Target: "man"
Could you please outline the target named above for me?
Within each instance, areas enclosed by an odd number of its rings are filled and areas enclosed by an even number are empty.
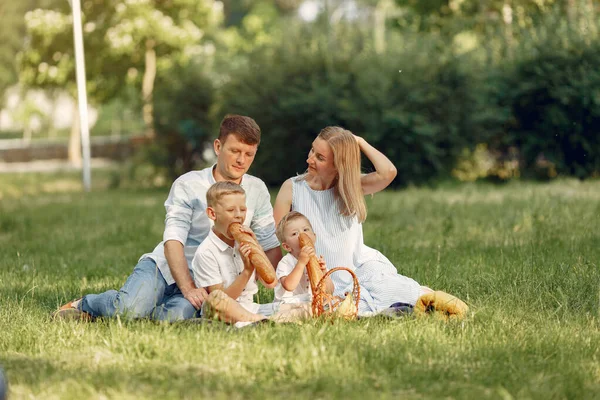
[[[205,289],[196,287],[190,269],[192,259],[197,248],[209,234],[212,224],[206,214],[206,192],[213,183],[220,181],[230,181],[241,185],[247,193],[247,217],[245,223],[249,224],[272,264],[276,266],[282,256],[276,236],[270,196],[266,186],[262,180],[246,174],[254,159],[260,140],[261,130],[252,118],[236,115],[228,115],[221,121],[219,136],[214,142],[214,149],[217,156],[217,163],[209,168],[184,174],[173,183],[168,198],[165,203],[166,211],[165,228],[162,242],[157,245],[153,252],[142,255],[133,272],[119,291],[110,290],[101,294],[90,294],[62,306],[54,315],[57,319],[70,319],[91,320],[96,317],[110,317],[118,314],[128,318],[150,317],[157,320],[174,321],[193,317],[207,296]]]

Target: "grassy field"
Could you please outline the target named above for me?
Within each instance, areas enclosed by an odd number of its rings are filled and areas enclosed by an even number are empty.
[[[471,305],[471,315],[463,322],[445,323],[433,318],[368,319],[357,322],[311,322],[301,325],[265,326],[236,330],[221,324],[189,325],[113,320],[87,324],[50,321],[49,314],[60,304],[81,295],[120,287],[142,253],[150,251],[162,236],[166,190],[99,190],[87,195],[75,192],[77,176],[63,176],[56,187],[43,175],[26,178],[0,175],[0,249],[0,362],[9,381],[10,399],[77,399],[310,398],[493,398],[579,399],[600,398],[600,182],[558,181],[550,184],[468,185],[386,192],[369,199],[369,217],[364,227],[366,242],[386,254],[403,273],[428,286],[455,294]],[[262,291],[263,301],[272,295]]]

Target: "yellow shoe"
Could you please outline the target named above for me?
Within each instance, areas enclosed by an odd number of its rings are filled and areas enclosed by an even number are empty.
[[[415,315],[422,316],[431,311],[438,312],[447,319],[463,319],[467,314],[469,307],[461,300],[456,297],[442,291],[436,291],[424,294],[418,299],[413,311]]]

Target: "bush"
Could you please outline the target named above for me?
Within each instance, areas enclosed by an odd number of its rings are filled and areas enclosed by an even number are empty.
[[[588,177],[600,171],[600,69],[600,46],[594,41],[591,45],[573,46],[566,48],[548,47],[542,48],[536,56],[518,62],[507,78],[513,121],[508,131],[505,141],[518,147],[521,151],[525,168],[531,175],[541,161],[546,160],[554,165],[557,173],[575,176],[581,178]]]
[[[125,164],[123,168],[112,176],[111,186],[155,187],[168,185],[183,173],[203,167],[202,153],[205,147],[213,138],[212,120],[209,113],[214,103],[214,85],[196,64],[184,68],[176,67],[167,75],[158,79],[153,93],[154,103],[154,118],[156,135],[154,139],[148,139]]]
[[[485,47],[456,51],[454,38],[425,32],[389,35],[386,53],[375,53],[367,36],[336,25],[325,32],[283,29],[279,44],[275,39],[246,53],[217,62],[218,99],[211,81],[195,67],[171,74],[168,80],[159,82],[155,97],[156,126],[158,135],[156,148],[148,153],[153,162],[167,168],[171,179],[202,164],[200,153],[213,136],[212,131],[224,114],[235,113],[252,116],[262,128],[263,140],[251,171],[272,186],[278,186],[286,179],[306,169],[305,159],[311,143],[322,128],[331,125],[340,125],[363,137],[390,158],[399,171],[394,185],[421,183],[450,176],[451,171],[462,179],[487,179],[502,181],[522,176],[548,180],[560,174],[583,178],[600,174],[600,71],[600,43],[566,24],[554,15],[539,21],[538,31],[514,33],[519,44],[504,43],[505,37],[481,37]],[[556,24],[561,27],[560,35],[554,34]]]
[[[154,94],[154,104],[155,126],[157,136],[152,158],[156,163],[166,167],[171,181],[183,173],[203,166],[202,152],[207,144],[214,140],[212,121],[209,113],[214,102],[214,87],[211,80],[203,73],[199,66],[193,64],[187,67],[170,72],[168,76],[157,82],[157,87]]]
[[[233,72],[231,81],[223,88],[222,113],[233,112],[255,117],[265,136],[251,171],[271,185],[279,185],[287,178],[306,169],[305,157],[312,141],[321,129],[329,125],[340,125],[363,137],[390,157],[399,171],[395,184],[406,184],[410,182],[423,182],[435,176],[448,173],[461,150],[478,134],[469,117],[476,103],[470,87],[473,80],[461,66],[460,60],[452,59],[436,63],[414,54],[421,52],[422,43],[385,55],[377,55],[367,48],[350,51],[330,51],[288,38],[287,43],[271,49],[258,51],[251,55],[250,68]],[[441,52],[444,45],[434,43]]]

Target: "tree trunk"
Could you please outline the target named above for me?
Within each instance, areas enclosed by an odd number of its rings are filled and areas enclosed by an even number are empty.
[[[58,96],[55,90],[51,89],[48,92],[50,99],[50,116],[48,124],[47,133],[47,138],[52,138],[56,136],[56,129],[54,121],[55,121],[57,108],[57,98]]]
[[[80,118],[78,108],[77,101],[74,101],[73,106],[73,117],[70,135],[68,151],[68,158],[71,165],[78,168],[82,168],[82,152],[81,145],[80,122]]]
[[[594,2],[593,0],[588,0],[588,14],[588,18],[590,30],[595,34],[597,34],[598,28],[597,29],[596,18],[596,12]]]
[[[27,143],[29,143],[31,140],[32,135],[30,125],[29,127],[29,122],[27,122],[24,127],[23,132],[23,141]]]
[[[513,9],[510,3],[510,0],[505,0],[503,5],[502,10],[503,21],[505,25],[505,29],[507,46],[507,51],[509,56],[512,56],[513,34]]]
[[[374,12],[374,46],[377,54],[381,54],[385,52],[386,48],[386,25],[387,13],[389,6],[390,8],[389,0],[380,0],[377,5]]]
[[[576,0],[567,0],[567,12],[568,20],[571,25],[571,26],[576,23],[577,15],[577,7]]]
[[[155,44],[154,40],[149,39],[146,41],[145,64],[145,68],[142,87],[143,109],[143,118],[145,126],[145,135],[150,138],[155,138],[153,111],[153,90],[156,73],[156,59]]]

